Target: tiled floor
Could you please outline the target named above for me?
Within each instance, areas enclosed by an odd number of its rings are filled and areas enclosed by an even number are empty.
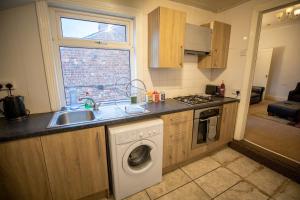
[[[147,189],[126,199],[127,200],[206,200],[210,199],[223,200],[300,200],[300,185],[244,156],[241,154],[229,148],[226,148],[213,155],[202,159],[162,176],[164,177],[162,182]]]

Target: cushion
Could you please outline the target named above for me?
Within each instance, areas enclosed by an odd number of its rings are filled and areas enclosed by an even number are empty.
[[[300,102],[288,101],[281,101],[283,102],[278,102],[271,104],[268,105],[267,111],[270,113],[274,114],[278,116],[292,118],[296,119],[299,116],[300,112]]]

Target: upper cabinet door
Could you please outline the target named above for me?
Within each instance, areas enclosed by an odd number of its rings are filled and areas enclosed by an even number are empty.
[[[0,199],[7,200],[11,199],[34,200],[52,200],[47,174],[41,142],[40,137],[36,138],[32,138],[9,142],[1,143],[0,146]]]
[[[212,68],[226,68],[228,55],[230,38],[231,26],[228,24],[223,23],[216,21],[213,22],[212,42]]]
[[[199,56],[198,62],[198,66],[201,68],[226,68],[228,56],[229,46],[230,39],[231,25],[216,21],[214,21],[210,23],[210,27],[212,30],[212,39],[211,43],[212,48],[210,54],[205,56]]]
[[[186,17],[186,13],[162,7],[158,7],[148,15],[148,26],[149,54],[148,52],[149,60],[149,67],[154,68],[177,68],[183,66],[183,60],[184,50],[183,48],[184,44],[184,40]]]
[[[74,200],[83,198],[92,195],[100,195],[108,189],[107,163],[106,158],[106,149],[104,127],[93,128],[45,136],[41,137],[43,146],[48,173],[51,190],[53,196],[53,200]]]

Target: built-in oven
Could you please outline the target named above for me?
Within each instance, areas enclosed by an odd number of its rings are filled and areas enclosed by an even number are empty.
[[[213,107],[202,109],[195,110],[194,113],[193,133],[192,140],[192,149],[196,148],[202,144],[204,143],[211,142],[215,141],[219,139],[222,110],[222,106],[217,106],[219,107]]]

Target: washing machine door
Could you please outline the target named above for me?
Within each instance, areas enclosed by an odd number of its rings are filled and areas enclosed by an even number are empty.
[[[125,153],[123,157],[123,168],[126,173],[132,175],[136,175],[141,174],[147,171],[154,165],[157,160],[158,159],[162,159],[157,154],[158,151],[156,145],[152,142],[148,140],[140,140],[142,141],[138,141],[130,146],[129,147]]]

